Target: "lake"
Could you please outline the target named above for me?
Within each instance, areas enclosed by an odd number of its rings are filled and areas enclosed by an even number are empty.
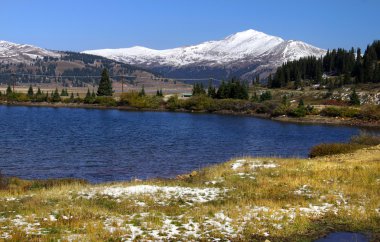
[[[218,115],[163,112],[137,112],[113,110],[80,109],[33,107],[0,106],[0,168],[3,174],[29,179],[44,178],[82,178],[94,183],[101,182],[127,180],[135,178],[144,179],[158,177],[171,177],[210,165],[226,161],[233,157],[248,156],[261,156],[306,157],[311,146],[324,142],[341,142],[360,132],[360,128],[337,126],[291,124],[250,117]]]

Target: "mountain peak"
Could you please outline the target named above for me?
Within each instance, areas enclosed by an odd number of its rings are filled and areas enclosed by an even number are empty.
[[[56,52],[40,48],[35,46],[24,44],[17,44],[12,42],[1,40],[0,41],[0,60],[3,61],[11,63],[21,63],[23,62],[28,63],[36,59],[37,58],[42,58],[46,56],[53,57],[60,57],[60,54]]]
[[[269,39],[277,39],[281,41],[283,41],[284,40],[278,37],[269,35],[263,32],[258,31],[253,29],[249,29],[244,31],[243,31],[235,33],[235,34],[230,35],[225,39],[234,40],[238,40],[243,41],[250,40]]]

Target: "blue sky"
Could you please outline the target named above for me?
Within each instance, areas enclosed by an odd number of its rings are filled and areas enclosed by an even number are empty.
[[[50,49],[79,51],[89,49],[130,47],[136,45],[159,49],[169,48],[200,43],[209,40],[221,39],[231,34],[251,28],[257,30],[286,39],[301,40],[322,48],[352,47],[364,47],[376,39],[380,39],[380,0],[197,0],[66,0],[62,1],[48,0],[2,0],[0,4],[0,39],[20,43],[27,43]]]

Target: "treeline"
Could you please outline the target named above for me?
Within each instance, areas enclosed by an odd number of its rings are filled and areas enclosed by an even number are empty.
[[[375,83],[380,83],[380,41],[378,40],[369,45],[368,45],[363,56],[360,48],[356,49],[346,50],[341,48],[327,51],[326,55],[320,58],[312,57],[308,57],[293,61],[288,62],[279,67],[273,76],[271,74],[268,78],[268,86],[272,88],[289,87],[297,88],[306,83],[311,84],[318,84],[340,86],[347,84],[351,84],[366,83],[370,82]],[[324,73],[331,78],[323,78]]]
[[[202,83],[197,83],[193,85],[193,90],[192,92],[193,96],[200,95],[207,95],[212,98],[217,99],[246,99],[250,98],[248,93],[249,89],[248,83],[240,81],[240,80],[236,78],[232,78],[231,80],[227,81],[228,82],[222,81],[222,82],[218,89],[217,89],[213,86],[211,82],[210,82],[206,94],[206,91]]]

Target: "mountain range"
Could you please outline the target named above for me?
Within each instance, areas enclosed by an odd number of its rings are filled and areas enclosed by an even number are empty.
[[[39,47],[25,44],[18,44],[6,41],[0,41],[0,85],[14,83],[36,83],[49,85],[50,83],[74,87],[91,86],[97,83],[103,68],[107,68],[114,80],[121,81],[121,75],[129,77],[122,80],[131,87],[140,87],[144,84],[146,87],[157,86],[170,85],[170,81],[165,82],[158,80],[154,74],[144,69],[133,66],[103,57],[75,52],[47,50]]]
[[[276,68],[285,62],[308,56],[314,56],[319,57],[325,54],[325,50],[321,49],[300,41],[287,40],[251,29],[246,31],[236,33],[221,40],[209,41],[195,45],[163,50],[156,50],[138,46],[129,48],[89,50],[80,53],[48,50],[30,45],[13,43],[6,41],[0,41],[0,73],[19,72],[43,75],[98,75],[103,67],[111,68],[111,73],[143,74],[145,78],[151,75],[153,80],[157,75],[169,78],[186,80],[203,79],[207,81],[211,78],[218,80],[227,79],[235,76],[250,80],[258,75],[263,79],[270,73],[274,72]],[[49,80],[37,78],[41,82],[48,82]],[[5,78],[0,76],[0,82]],[[24,78],[21,82],[29,81]],[[77,80],[71,80],[72,84]]]
[[[258,75],[264,78],[284,62],[291,61],[302,57],[311,56],[319,57],[325,54],[325,50],[321,49],[300,41],[287,40],[251,29],[246,31],[236,33],[221,40],[205,42],[197,45],[161,50],[150,49],[145,47],[137,46],[129,48],[113,49],[104,49],[83,51],[82,53],[92,54],[105,57],[110,59],[148,69],[167,77],[176,78],[208,78],[223,79],[236,76],[249,79]]]

